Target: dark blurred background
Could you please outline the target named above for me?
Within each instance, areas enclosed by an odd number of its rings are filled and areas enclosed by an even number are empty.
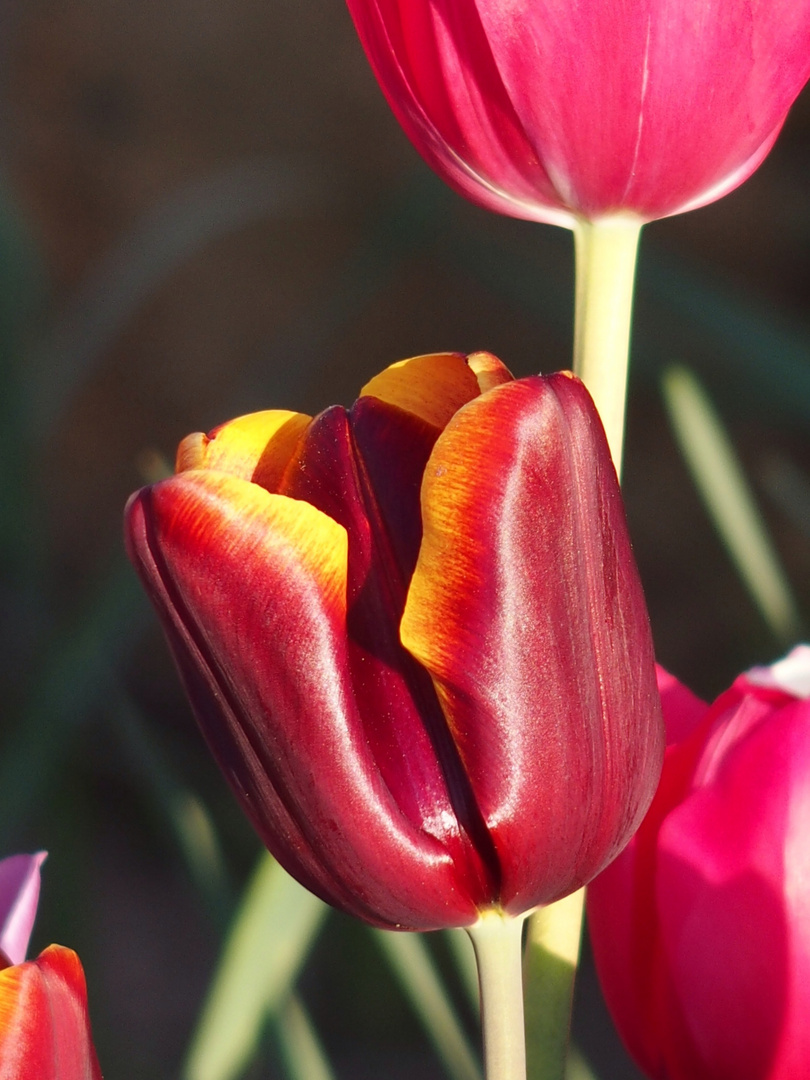
[[[1,850],[49,848],[36,947],[54,939],[79,949],[87,972],[99,1050],[108,1080],[175,1077],[219,949],[222,926],[201,897],[160,812],[160,786],[179,776],[207,805],[223,841],[228,871],[237,889],[257,856],[257,845],[203,749],[159,634],[122,556],[120,515],[127,495],[171,462],[178,439],[243,411],[275,406],[315,411],[334,401],[350,402],[367,377],[395,359],[440,349],[495,351],[518,375],[570,364],[573,278],[571,237],[560,229],[493,217],[448,192],[427,170],[400,131],[375,85],[342,0],[5,0],[1,8],[0,409],[5,437],[0,462],[0,684],[3,706],[0,758]],[[810,604],[810,318],[810,97],[795,106],[773,153],[755,176],[717,205],[646,227],[642,242],[626,456],[625,496],[661,661],[704,696],[715,696],[743,667],[775,659],[784,650],[750,599],[710,522],[677,449],[661,400],[660,375],[674,361],[690,366],[707,387],[735,443],[801,609]],[[300,987],[340,1078],[440,1076],[442,1072],[366,932],[333,915],[310,957]],[[603,1080],[636,1076],[618,1048],[586,961],[574,1024],[579,1045]],[[271,1049],[250,1076],[282,1076]]]

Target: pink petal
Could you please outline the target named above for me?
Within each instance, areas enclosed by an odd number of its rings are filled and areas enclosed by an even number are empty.
[[[32,855],[17,855],[8,857],[0,861],[0,950],[12,965],[24,962],[36,914],[40,888],[40,868],[48,854],[43,851]]]

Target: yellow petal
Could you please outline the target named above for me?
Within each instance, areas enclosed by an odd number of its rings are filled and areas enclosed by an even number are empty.
[[[479,395],[478,381],[462,353],[439,353],[419,356],[392,364],[363,387],[360,396],[371,396],[405,410],[441,430],[461,407]]]
[[[507,367],[495,356],[491,353],[483,351],[469,354],[467,358],[468,365],[475,375],[482,394],[500,384],[513,381],[514,377]]]
[[[286,410],[267,410],[239,417],[216,428],[208,435],[197,433],[188,436],[181,442],[177,452],[176,469],[177,473],[195,469],[212,470],[252,481],[269,491],[275,491],[303,432],[310,422],[310,416]]]

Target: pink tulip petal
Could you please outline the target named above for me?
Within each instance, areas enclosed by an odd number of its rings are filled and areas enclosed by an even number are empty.
[[[24,962],[36,914],[40,888],[40,868],[47,855],[45,851],[32,855],[16,855],[0,860],[0,950],[12,965]]]
[[[807,1023],[808,981],[810,974],[810,900],[806,891],[810,873],[810,784],[810,706],[800,702],[776,711],[750,697],[721,725],[722,738],[708,742],[695,776],[696,791],[669,814],[660,831],[657,894],[663,949],[694,1059],[701,1061],[701,1076],[729,1075],[746,1080],[786,1080],[799,1074],[778,1063],[810,1061],[810,1027]],[[683,1039],[673,1040],[670,1051],[673,1061],[682,1050]]]
[[[709,707],[672,675],[658,664],[656,668],[658,689],[660,693],[668,746],[682,741],[688,737],[705,715]]]
[[[810,698],[810,645],[802,644],[797,646],[784,658],[768,667],[755,667],[746,672],[743,677],[749,685],[777,690],[804,699]]]
[[[454,187],[482,206],[515,216],[572,225],[579,219],[627,212],[647,221],[702,205],[730,191],[752,173],[770,149],[791,104],[810,75],[810,2],[797,0],[579,0],[347,0],[360,37],[394,113],[421,154]]]

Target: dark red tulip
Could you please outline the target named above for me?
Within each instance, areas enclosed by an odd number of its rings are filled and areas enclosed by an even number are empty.
[[[489,907],[515,915],[568,894],[592,878],[627,842],[652,797],[661,764],[663,738],[648,621],[613,468],[597,414],[583,385],[566,373],[517,381],[489,354],[441,354],[395,364],[369,383],[351,409],[333,407],[313,418],[275,411],[248,415],[181,443],[175,477],[136,493],[128,507],[129,553],[157,608],[204,734],[240,801],[272,853],[303,884],[332,904],[378,926],[424,929],[472,924]]]

